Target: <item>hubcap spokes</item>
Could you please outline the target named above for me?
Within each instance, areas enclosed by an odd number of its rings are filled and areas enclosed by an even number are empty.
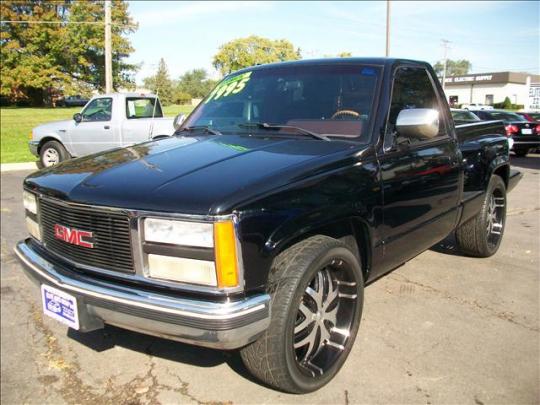
[[[486,232],[488,238],[493,235],[497,235],[494,237],[499,237],[502,233],[504,217],[505,199],[504,197],[498,197],[492,194],[489,202],[487,216]]]
[[[330,367],[345,348],[345,344],[349,336],[357,297],[356,290],[356,283],[343,280],[338,276],[346,270],[338,268],[344,264],[339,260],[337,270],[334,263],[318,271],[306,289],[299,307],[294,331],[293,344],[297,362],[306,372],[312,376],[322,375]],[[343,300],[347,300],[346,309],[342,311]]]
[[[59,163],[59,157],[58,152],[54,149],[50,148],[45,151],[44,155],[45,157],[44,162],[46,166],[51,166],[56,164]]]

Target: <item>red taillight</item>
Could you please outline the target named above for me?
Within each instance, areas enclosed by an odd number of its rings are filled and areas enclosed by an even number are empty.
[[[536,134],[540,135],[540,124],[538,125],[536,125],[535,130]]]
[[[519,132],[519,128],[515,125],[510,124],[505,126],[506,131],[506,135],[508,136],[512,136],[514,134]]]

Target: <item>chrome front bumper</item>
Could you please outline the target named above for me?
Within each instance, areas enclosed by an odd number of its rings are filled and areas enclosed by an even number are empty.
[[[270,321],[270,295],[261,294],[238,301],[220,303],[173,297],[130,287],[126,287],[91,278],[86,275],[75,272],[64,265],[47,260],[27,240],[19,242],[15,248],[15,253],[21,261],[26,274],[37,285],[46,284],[69,293],[77,298],[80,326],[80,330],[84,332],[102,328],[105,323],[144,333],[202,346],[223,349],[234,349],[244,346],[253,341],[268,328]]]

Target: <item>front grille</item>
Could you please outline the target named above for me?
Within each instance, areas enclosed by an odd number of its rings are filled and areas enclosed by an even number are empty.
[[[129,220],[125,214],[104,209],[89,207],[71,206],[59,203],[46,199],[40,199],[40,218],[42,225],[43,240],[47,249],[78,264],[127,273],[133,273],[134,270],[130,235]],[[55,237],[55,224],[79,230],[93,232],[93,249],[68,243]]]

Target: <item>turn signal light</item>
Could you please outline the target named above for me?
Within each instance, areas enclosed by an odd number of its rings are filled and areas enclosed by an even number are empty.
[[[218,287],[237,287],[239,282],[238,271],[238,266],[234,225],[232,221],[228,221],[224,222],[218,222],[214,224],[215,261]]]

